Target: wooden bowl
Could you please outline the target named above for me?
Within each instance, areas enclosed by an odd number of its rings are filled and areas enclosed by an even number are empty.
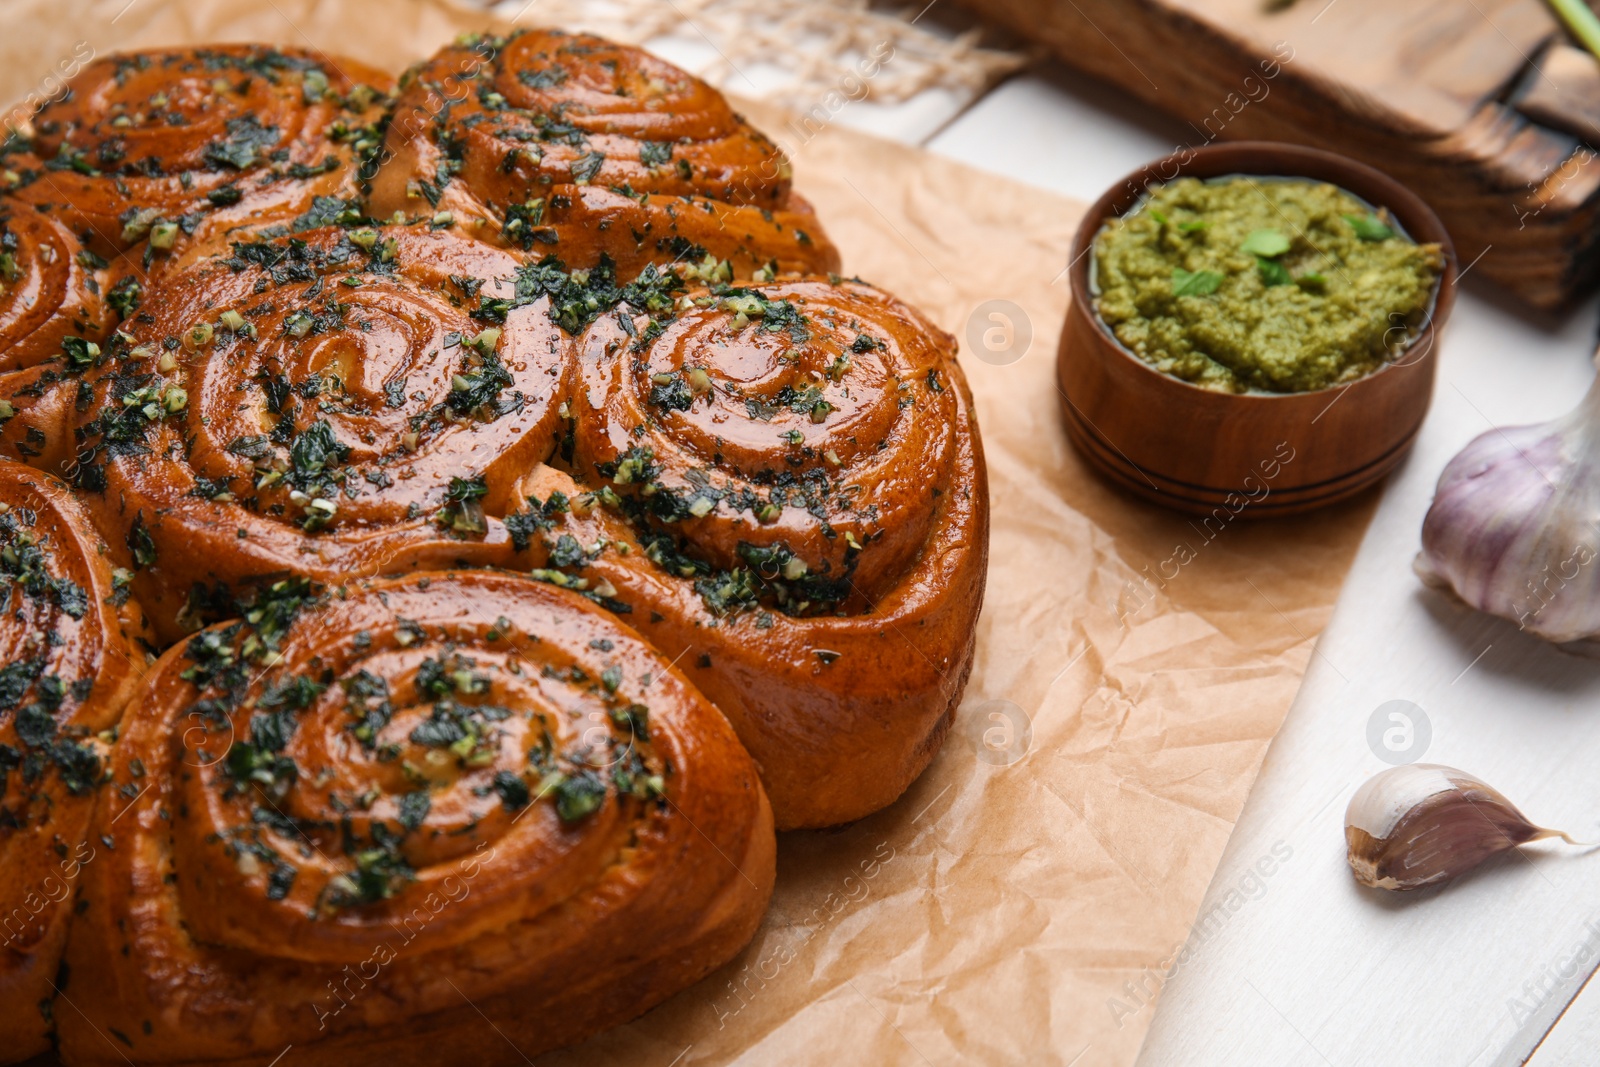
[[[1223,525],[1237,517],[1267,517],[1300,513],[1342,500],[1379,481],[1402,459],[1416,437],[1431,401],[1438,336],[1453,305],[1458,270],[1452,241],[1437,216],[1415,195],[1374,168],[1325,151],[1265,142],[1241,142],[1186,150],[1139,170],[1107,192],[1089,211],[1074,237],[1070,269],[1071,301],[1058,352],[1058,378],[1068,435],[1089,464],[1118,486],[1147,499],[1183,511],[1214,516]],[[1186,176],[1204,179],[1230,175],[1294,177],[1330,182],[1389,212],[1412,240],[1441,245],[1446,257],[1431,311],[1414,341],[1395,360],[1361,379],[1311,392],[1234,394],[1203,388],[1159,371],[1122,346],[1095,312],[1090,285],[1092,245],[1104,222],[1134,208],[1151,185]]]

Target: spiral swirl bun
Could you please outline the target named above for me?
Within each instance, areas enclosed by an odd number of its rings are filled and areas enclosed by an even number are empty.
[[[70,439],[65,426],[71,396],[60,385],[76,369],[89,365],[117,324],[139,308],[145,288],[139,270],[121,259],[111,263],[85,247],[60,219],[26,202],[0,199],[0,401],[0,447],[26,463],[45,469],[57,469],[70,454]]]
[[[855,606],[896,581],[923,547],[956,458],[958,399],[950,381],[955,342],[905,305],[866,285],[805,280],[689,294],[686,309],[643,347],[614,319],[600,319],[584,338],[585,385],[578,409],[574,462],[581,478],[600,477],[635,505],[634,515],[680,542],[677,547],[721,570],[752,564],[795,585],[795,613]]]
[[[96,342],[103,341],[118,322],[138,308],[144,289],[136,274],[112,269],[102,258],[87,251],[66,226],[52,216],[26,204],[0,201],[0,373],[30,368],[62,356],[64,344],[71,349],[70,337]]]
[[[51,208],[104,257],[138,246],[148,262],[186,243],[201,228],[277,223],[304,226],[356,199],[363,157],[376,152],[389,77],[352,61],[302,50],[253,45],[218,46],[116,55],[91,62],[70,81],[69,91],[44,105],[34,116],[32,149],[40,163],[17,171],[22,181],[10,195]]]
[[[889,294],[838,276],[839,255],[792,184],[785,154],[702,81],[634,47],[539,29],[459,40],[392,83],[384,74],[315,52],[245,44],[152,51],[94,60],[0,145],[0,454],[0,521],[0,1063],[55,1047],[65,1064],[300,1064],[517,1064],[631,1018],[728,962],[754,935],[775,883],[775,830],[845,824],[892,804],[940,749],[972,664],[989,538],[983,454],[953,339]]]
[[[137,321],[90,384],[92,398],[78,414],[75,483],[112,544],[126,547],[138,591],[169,641],[201,619],[208,599],[228,605],[243,585],[289,572],[332,581],[422,566],[499,562],[510,545],[497,520],[514,479],[554,451],[575,372],[570,343],[542,306],[516,306],[479,319],[519,266],[507,253],[445,232],[393,228],[309,231],[297,238],[238,245],[233,252],[166,275],[146,320]]]
[[[776,145],[733,112],[724,97],[702,81],[640,50],[586,35],[527,30],[507,37],[470,37],[406,73],[385,142],[385,163],[373,184],[373,205],[378,214],[436,212],[490,220],[487,233],[505,244],[556,255],[571,267],[593,266],[604,250],[630,278],[646,263],[724,261],[742,278],[758,270],[818,273],[838,269],[838,255],[822,233],[810,206],[791,192],[791,169]]]
[[[571,584],[619,610],[661,649],[684,656],[696,684],[727,714],[762,770],[780,828],[833,825],[862,817],[892,802],[931,760],[949,726],[972,660],[987,559],[988,527],[983,460],[965,380],[954,358],[954,340],[898,301],[862,284],[800,280],[687,294],[672,321],[603,315],[580,340],[585,382],[575,402],[571,468],[535,470],[518,489],[531,506],[504,521],[526,535],[529,562],[549,580]]]
[[[259,622],[208,629],[165,654],[129,711],[95,822],[108,850],[85,871],[85,908],[71,936],[69,995],[84,1013],[61,1021],[63,1054],[74,1062],[108,1062],[104,1033],[124,1034],[137,1062],[265,1063],[290,1043],[303,1063],[436,1063],[443,1046],[457,1062],[516,1063],[640,1012],[719,965],[752,935],[774,883],[771,816],[753,767],[722,717],[667,661],[600,609],[573,595],[523,579],[483,573],[442,573],[367,584],[314,606],[286,585]]]
[[[82,869],[98,851],[88,832],[95,794],[102,782],[105,745],[100,734],[114,728],[146,665],[135,645],[144,625],[137,604],[130,599],[125,576],[113,571],[78,504],[59,481],[16,464],[0,460],[0,675],[0,871],[0,1003],[0,1036],[7,1056],[22,1059],[48,1049],[49,1017],[39,1006],[50,1001]]]

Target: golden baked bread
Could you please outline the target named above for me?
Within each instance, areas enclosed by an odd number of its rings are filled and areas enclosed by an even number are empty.
[[[101,786],[106,744],[147,664],[139,645],[143,622],[124,575],[113,570],[77,502],[59,481],[15,463],[0,461],[0,772],[0,1051],[0,1059],[25,1059],[48,1049],[58,969],[83,871],[105,852],[88,830],[96,793]]]
[[[569,339],[542,309],[525,305],[494,315],[495,326],[474,317],[511,285],[519,263],[510,253],[443,231],[402,227],[309,230],[297,237],[249,243],[170,272],[158,282],[145,313],[110,346],[103,364],[87,375],[75,409],[73,483],[117,552],[164,641],[174,640],[203,621],[231,616],[234,598],[288,573],[335,582],[411,568],[510,562],[511,539],[492,516],[504,512],[514,480],[554,451],[575,367]]]
[[[77,347],[72,337],[82,341],[101,342],[117,324],[139,307],[143,284],[125,265],[115,268],[88,250],[58,215],[28,203],[10,199],[0,202],[0,374],[33,368]]]
[[[5,162],[16,177],[8,195],[51,211],[103,258],[127,253],[148,268],[185,245],[203,223],[208,231],[278,222],[302,230],[359,211],[361,169],[374,155],[392,79],[357,62],[300,49],[234,44],[109,56],[89,63],[70,82],[70,90],[46,103],[33,117],[28,151],[14,151]]]
[[[953,339],[894,297],[838,273],[839,259],[778,150],[703,82],[639,50],[582,35],[531,31],[464,38],[406,73],[396,96],[385,74],[312,52],[243,44],[115,56],[93,62],[0,155],[0,450],[71,484],[0,461],[0,573],[34,599],[0,623],[0,643],[40,640],[12,624],[66,612],[48,652],[15,651],[0,668],[0,844],[9,872],[0,896],[23,932],[0,960],[0,1063],[58,1044],[65,1064],[260,1064],[386,1064],[517,1063],[635,1016],[730,959],[753,935],[774,884],[775,831],[860,819],[897,799],[939,751],[971,667],[989,543],[984,459]]]
[[[673,276],[649,274],[661,284],[602,287],[441,231],[383,227],[309,232],[294,241],[261,242],[172,274],[106,366],[88,377],[78,416],[75,482],[167,641],[206,618],[227,617],[247,591],[291,572],[325,582],[454,563],[537,569],[549,581],[576,583],[675,654],[692,650],[695,680],[730,717],[759,764],[782,828],[835,825],[890,804],[938,752],[969,669],[986,565],[987,521],[981,453],[952,339],[900,302],[860,283],[797,279],[684,293]],[[578,509],[548,510],[554,492]]]
[[[69,437],[61,431],[73,396],[57,385],[75,370],[90,366],[118,323],[135,312],[143,297],[142,273],[125,259],[108,261],[85,246],[60,217],[36,204],[16,199],[0,199],[0,402],[0,453],[48,470],[58,470],[71,453]]]
[[[265,1064],[292,1045],[295,1064],[516,1064],[638,1014],[723,963],[752,937],[773,887],[776,853],[770,812],[752,763],[721,715],[668,661],[612,616],[577,596],[521,577],[470,572],[429,574],[351,587],[314,603],[297,580],[275,588],[254,622],[208,629],[171,648],[155,666],[127,712],[92,828],[106,847],[82,872],[82,909],[72,925],[65,995],[79,1010],[58,1013],[62,1057],[70,1064]]]
[[[14,413],[0,420],[0,451],[51,472],[65,471],[72,444],[62,435],[76,383],[60,381],[91,363],[120,321],[135,313],[154,274],[197,253],[223,247],[236,231],[280,227],[296,231],[361,217],[363,181],[374,164],[393,80],[357,62],[300,49],[253,45],[219,45],[109,56],[86,64],[65,92],[44,103],[23,133],[11,132],[4,145],[3,205],[0,209],[0,396]]]
[[[891,803],[926,768],[950,726],[971,662],[987,562],[988,510],[982,451],[953,339],[893,297],[860,283],[800,279],[691,293],[670,323],[601,316],[580,339],[583,385],[574,404],[574,441],[564,471],[534,472],[518,492],[539,502],[522,516],[525,530],[537,515],[543,562],[630,609],[629,621],[667,653],[682,656],[691,678],[727,714],[760,767],[781,828],[828,826],[857,819]],[[556,494],[581,506],[550,507]]]
[[[823,233],[809,204],[792,192],[791,167],[774,143],[733,112],[725,98],[706,83],[642,50],[588,35],[534,29],[505,36],[473,35],[404,73],[371,198],[374,215],[447,213],[477,235],[577,269],[596,266],[602,253],[614,261],[623,280],[631,279],[645,263],[680,263],[743,278],[758,271],[820,273],[839,270],[839,255]]]

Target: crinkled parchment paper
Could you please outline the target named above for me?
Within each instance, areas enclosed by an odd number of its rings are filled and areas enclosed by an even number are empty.
[[[1371,511],[1370,499],[1305,520],[1206,527],[1123,498],[1087,473],[1062,432],[1052,364],[1067,297],[1066,250],[1082,205],[934,155],[751,108],[794,158],[798,183],[843,251],[846,270],[900,294],[964,340],[962,361],[977,397],[993,502],[992,563],[976,664],[956,729],[930,770],[889,810],[838,831],[789,834],[780,842],[778,892],[757,940],[731,965],[635,1022],[540,1063],[723,1064],[1131,1064],[1149,1023],[1160,972],[1181,949],[1238,813],[1295,692]],[[11,0],[0,13],[0,99],[50,91],[75,56],[160,44],[250,39],[320,47],[397,71],[484,18],[434,0]],[[989,300],[1009,300],[1020,310],[975,312]]]

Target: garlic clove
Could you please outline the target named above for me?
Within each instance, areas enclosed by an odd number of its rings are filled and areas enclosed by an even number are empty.
[[[1593,565],[1600,557],[1600,384],[1594,384],[1576,410],[1545,424],[1489,430],[1472,441],[1445,467],[1422,528],[1422,549],[1413,567],[1425,583],[1454,593],[1470,607],[1517,622],[1520,628],[1550,641],[1562,643],[1600,637],[1600,566]]]
[[[1392,768],[1372,777],[1355,792],[1345,813],[1348,860],[1356,880],[1362,885],[1389,890],[1411,890],[1442,882],[1468,871],[1494,855],[1532,841],[1556,836],[1575,844],[1566,834],[1533,825],[1508,799],[1480,779],[1450,767],[1431,764],[1413,764]]]

